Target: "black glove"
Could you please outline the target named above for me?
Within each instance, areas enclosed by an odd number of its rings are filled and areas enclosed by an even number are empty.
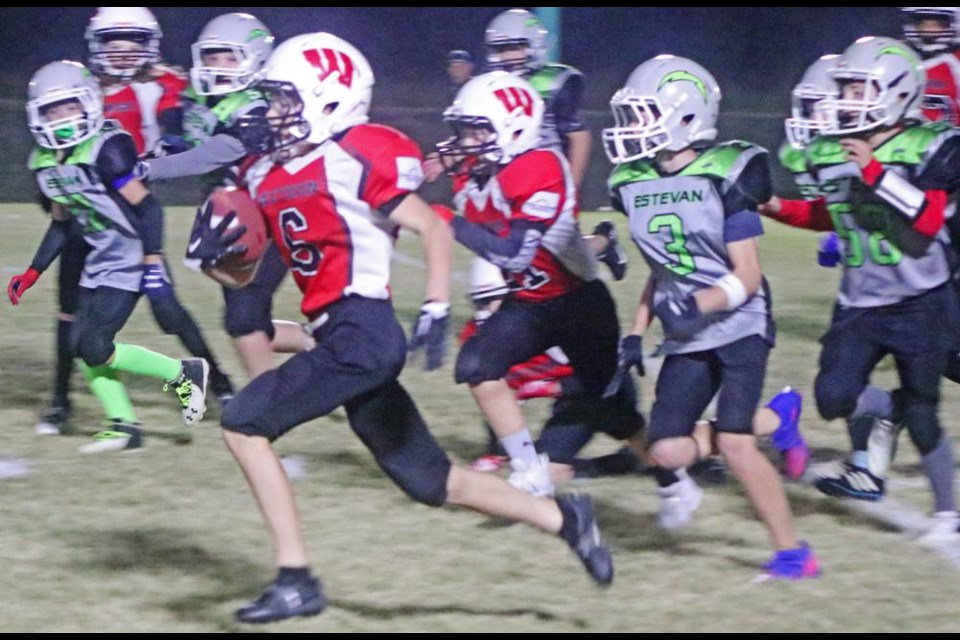
[[[693,295],[682,297],[678,295],[669,295],[653,308],[654,313],[660,320],[665,334],[672,338],[690,338],[703,327],[703,317],[698,307],[696,300]]]
[[[619,344],[618,363],[617,369],[607,386],[602,397],[606,399],[613,397],[618,393],[625,377],[628,373],[631,367],[635,367],[640,378],[646,374],[643,362],[642,341],[642,336],[632,335],[624,336]]]
[[[424,303],[412,329],[409,350],[411,356],[416,357],[417,353],[422,350],[425,354],[425,370],[430,371],[441,367],[445,350],[450,304],[441,302],[429,301]]]
[[[186,255],[187,259],[200,260],[201,268],[206,269],[216,268],[225,259],[231,256],[243,256],[249,248],[243,244],[234,244],[246,231],[246,225],[240,225],[228,232],[227,229],[237,215],[235,211],[230,211],[215,227],[211,228],[211,219],[213,211],[213,202],[209,199],[204,205],[202,209],[198,209]]]

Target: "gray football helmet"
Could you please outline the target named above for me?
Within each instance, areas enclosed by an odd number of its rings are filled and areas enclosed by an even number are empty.
[[[634,69],[623,87],[615,93],[610,102],[616,126],[603,129],[602,136],[605,150],[610,161],[616,164],[654,156],[661,150],[680,151],[698,142],[714,140],[717,134],[716,124],[722,95],[715,78],[703,67],[690,59],[669,55],[660,55],[643,63]]]
[[[193,64],[190,74],[192,86],[198,95],[220,95],[245,89],[256,81],[260,72],[273,51],[274,37],[268,28],[256,17],[243,13],[231,13],[216,17],[206,25],[195,43],[191,47]],[[231,53],[236,60],[236,67],[214,66],[204,65],[203,55],[215,53]]]
[[[34,73],[28,85],[28,100],[26,107],[29,128],[38,144],[49,149],[61,149],[74,146],[94,136],[102,127],[104,122],[103,99],[99,83],[87,68],[79,62],[59,61],[47,64]],[[73,101],[82,108],[81,112],[51,120],[48,116],[50,109]]]
[[[956,48],[960,45],[960,7],[902,7],[900,13],[904,38],[918,51],[925,57],[931,57]],[[927,25],[920,26],[924,20],[933,20],[942,24],[944,28],[932,29]]]
[[[839,96],[839,88],[836,82],[830,75],[830,71],[839,64],[840,54],[829,54],[819,57],[805,72],[800,81],[793,89],[791,99],[791,117],[785,120],[786,135],[790,144],[797,149],[803,149],[819,133],[822,123],[816,116],[815,107],[821,100]]]
[[[522,9],[511,9],[496,16],[488,25],[485,32],[485,43],[487,50],[488,70],[505,70],[518,75],[526,75],[543,67],[548,61],[547,30],[533,13]],[[503,47],[526,46],[526,56],[518,60],[507,60],[503,55]]]

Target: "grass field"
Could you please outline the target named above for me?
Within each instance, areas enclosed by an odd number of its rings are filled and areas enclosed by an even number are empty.
[[[495,524],[464,510],[435,510],[409,502],[381,473],[338,412],[294,431],[277,444],[282,455],[299,456],[304,472],[296,484],[311,554],[332,603],[322,616],[258,628],[273,632],[414,631],[530,632],[541,631],[955,631],[960,629],[960,584],[956,571],[937,555],[910,542],[905,535],[801,484],[788,487],[799,531],[818,550],[824,569],[823,579],[799,583],[750,584],[769,554],[767,538],[741,491],[732,485],[710,489],[690,528],[674,538],[657,531],[654,520],[657,504],[652,481],[645,477],[611,478],[579,483],[598,503],[602,528],[614,551],[617,575],[611,590],[596,589],[563,543],[524,527]],[[75,374],[73,433],[65,437],[36,437],[31,429],[51,387],[55,279],[51,270],[16,308],[0,304],[0,457],[27,460],[31,473],[0,481],[0,627],[3,631],[142,632],[239,631],[231,611],[257,593],[273,577],[270,542],[242,477],[220,440],[215,405],[186,445],[173,399],[151,380],[130,379],[131,394],[148,431],[147,447],[138,453],[85,456],[76,451],[99,428],[99,409]],[[825,328],[839,273],[815,266],[816,236],[768,223],[762,258],[773,292],[780,339],[770,361],[766,395],[792,383],[810,399],[821,333]],[[436,373],[407,369],[402,377],[440,441],[457,459],[468,460],[481,451],[484,439],[477,409],[466,388],[452,383],[453,344],[446,365]],[[221,296],[215,283],[175,265],[179,293],[236,382],[243,382],[238,361],[220,325]],[[33,205],[0,206],[4,233],[0,263],[5,279],[26,267],[46,224]],[[417,240],[402,237],[392,286],[403,325],[409,326],[422,299],[423,273]],[[820,462],[838,458],[848,445],[842,424],[822,422],[809,401],[801,420]],[[143,303],[120,336],[122,340],[182,357],[180,344],[159,332]],[[621,324],[626,325],[647,272],[633,246],[627,280],[609,284],[618,301]],[[174,256],[185,246],[192,211],[169,208],[166,240]],[[465,296],[467,253],[458,249],[454,309],[457,327],[471,313]],[[918,481],[894,492],[896,500],[920,511],[930,508],[929,491]],[[299,295],[288,280],[275,302],[277,317],[299,320]],[[919,478],[916,452],[904,437],[893,475],[899,478]],[[948,429],[956,431],[960,389],[946,382],[941,414]],[[527,406],[532,426],[540,425],[549,407],[542,400]],[[591,455],[611,451],[619,445],[601,436],[588,447]],[[891,385],[892,369],[884,362],[873,381]],[[644,410],[650,409],[653,379],[642,379]],[[601,216],[587,213],[582,228],[590,230]]]

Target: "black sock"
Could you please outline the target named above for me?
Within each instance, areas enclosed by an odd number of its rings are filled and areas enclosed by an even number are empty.
[[[276,583],[282,585],[286,585],[293,584],[305,581],[310,578],[310,567],[280,567]]]
[[[680,478],[676,475],[675,471],[658,467],[652,468],[652,473],[659,487],[667,487],[679,482]]]
[[[70,347],[69,335],[74,322],[60,319],[57,325],[56,348],[56,366],[54,396],[54,404],[60,406],[67,406],[69,402],[69,393],[74,357]]]
[[[578,525],[575,511],[563,500],[556,500],[557,504],[563,517],[563,521],[559,533],[560,537],[569,542],[575,541],[578,536]]]

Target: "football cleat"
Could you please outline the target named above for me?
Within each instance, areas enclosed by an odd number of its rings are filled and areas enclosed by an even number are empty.
[[[583,563],[591,577],[601,586],[608,586],[613,582],[614,570],[611,552],[602,538],[598,527],[594,505],[589,495],[583,494],[568,494],[555,498],[565,518],[574,517],[574,526],[570,527],[564,526],[561,530],[561,534]]]
[[[78,448],[81,453],[98,453],[114,451],[134,451],[142,449],[144,438],[141,424],[137,422],[129,422],[118,419],[111,419],[109,428],[94,435],[94,441]]]
[[[208,385],[209,371],[209,365],[204,358],[191,358],[182,360],[182,370],[177,379],[164,385],[163,390],[173,389],[177,396],[181,406],[182,419],[187,426],[192,426],[199,422],[205,414],[206,408],[205,398]]]
[[[660,498],[660,503],[657,516],[657,525],[667,531],[678,531],[689,523],[694,513],[700,507],[704,494],[703,489],[689,476],[682,475],[680,480],[666,487],[659,487],[656,492]]]
[[[763,565],[764,573],[757,577],[754,581],[761,582],[772,580],[797,580],[815,578],[821,576],[821,570],[818,559],[807,543],[801,541],[801,548],[777,551],[771,560]]]
[[[810,458],[810,451],[800,431],[799,421],[802,410],[802,396],[788,385],[765,406],[775,412],[781,419],[780,424],[771,436],[774,447],[782,454],[784,466],[784,472],[787,478],[795,481],[800,479],[805,472]]]
[[[848,462],[844,462],[842,473],[838,476],[826,476],[818,478],[814,483],[815,487],[824,494],[839,497],[846,497],[868,501],[877,501],[883,498],[884,492],[884,480],[874,475],[867,469],[856,466]]]
[[[35,426],[34,430],[37,435],[60,435],[65,432],[70,414],[70,408],[63,405],[53,404],[42,415],[39,421]]]
[[[312,577],[292,584],[272,583],[258,599],[236,611],[235,616],[237,620],[244,623],[255,624],[277,621],[289,618],[313,616],[322,612],[328,603],[318,579]]]

